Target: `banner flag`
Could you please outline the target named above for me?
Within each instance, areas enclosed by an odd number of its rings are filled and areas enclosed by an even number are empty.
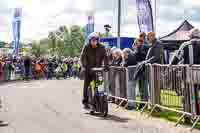
[[[87,37],[90,33],[94,32],[94,16],[93,15],[89,15],[88,18],[88,23],[86,27],[87,33]]]
[[[15,56],[19,56],[20,40],[20,34],[21,24],[22,8],[15,8],[14,13],[13,20],[12,20],[13,36],[13,55]]]
[[[151,1],[149,0],[136,0],[137,16],[138,24],[140,32],[144,32],[146,33],[150,32],[154,32],[154,26],[153,17],[152,10]]]

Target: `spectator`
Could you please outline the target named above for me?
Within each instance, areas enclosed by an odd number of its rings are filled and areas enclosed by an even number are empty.
[[[7,58],[6,63],[6,65],[7,69],[6,67],[7,71],[7,76],[6,80],[9,81],[12,79],[13,79],[14,68],[13,63],[11,59],[12,58]]]
[[[145,32],[141,32],[139,36],[139,39],[143,41],[144,43],[146,40],[146,33]]]
[[[29,56],[26,56],[24,59],[24,64],[25,76],[25,80],[29,80],[30,76],[31,64],[32,64],[31,59]]]
[[[190,32],[190,41],[183,43],[179,49],[174,56],[171,62],[170,63],[171,65],[175,65],[180,63],[185,64],[200,64],[200,59],[199,55],[200,51],[200,33],[199,29],[192,29]]]
[[[15,65],[14,63],[15,68],[15,71],[16,79],[19,80],[23,79],[23,65],[21,59],[17,59]]]
[[[127,48],[123,50],[123,55],[124,65],[125,67],[132,66],[136,65],[137,63],[136,57],[131,49]],[[136,88],[136,81],[132,78],[130,77],[133,75],[129,75],[128,83],[127,94],[127,98],[130,100],[136,100],[135,92]],[[136,107],[136,106],[133,102],[129,102],[128,105],[127,109],[130,110],[135,109]]]
[[[112,66],[120,66],[122,62],[122,51],[120,49],[116,49],[115,51],[114,49],[113,56]]]
[[[4,62],[2,56],[0,59],[0,81],[3,81],[4,80],[3,76],[4,78],[4,70],[3,72]]]
[[[65,61],[63,61],[62,66],[64,78],[65,80],[67,77],[68,65]]]
[[[195,28],[190,31],[190,41],[188,41],[182,44],[179,49],[175,54],[170,63],[170,65],[183,64],[188,64],[192,65],[195,64],[199,65],[200,63],[200,30]],[[185,89],[184,92],[184,100],[183,98],[184,104],[184,111],[187,112],[191,112],[191,108],[190,105],[192,104],[190,100],[190,92],[192,92],[188,89]],[[198,84],[194,84],[194,91],[195,97],[194,95],[195,104],[197,115],[200,115],[199,102],[199,91],[200,85]],[[185,123],[191,123],[190,117],[186,116],[185,119]]]
[[[52,60],[53,59],[49,59],[48,61],[47,68],[47,79],[52,79],[54,74],[54,64]]]
[[[142,76],[145,78],[139,79],[140,82],[144,81],[145,82],[140,84],[145,86],[144,87],[140,87],[140,90],[142,101],[147,101],[148,99],[148,78],[147,80],[148,75],[147,74],[149,73],[145,73],[145,68],[144,70],[145,64],[149,63],[152,64],[156,63],[161,64],[162,62],[163,49],[161,44],[160,41],[157,40],[154,32],[150,32],[149,34],[148,32],[147,38],[149,42],[150,49],[149,49],[147,54],[146,57],[145,61],[142,61],[137,67],[134,78],[137,79]],[[160,101],[159,96],[156,96],[155,101],[155,102],[159,103]],[[141,103],[139,108],[141,108],[145,105]],[[158,94],[160,93],[160,89],[159,91],[158,89],[156,93]]]
[[[123,55],[123,58],[124,64],[123,64],[125,67],[137,65],[137,62],[136,57],[134,53],[131,49],[127,48],[126,48],[122,51]]]
[[[156,39],[156,36],[154,32],[149,32],[147,38],[148,36],[149,46],[150,44],[150,49],[149,49],[147,54],[146,59],[143,63],[146,64],[146,63],[155,64],[153,63],[162,64],[163,62],[163,48],[161,44],[161,42]],[[160,89],[157,89],[155,86],[155,93],[156,91],[155,98],[155,103],[158,104],[160,103]],[[148,96],[148,85],[147,85],[148,83],[143,84],[145,85],[144,94],[145,100],[147,100]],[[148,77],[148,75],[146,75],[147,74],[149,73],[145,73],[145,76],[146,77]],[[149,81],[146,78],[145,82]]]
[[[35,66],[35,77],[36,79],[40,79],[40,78],[42,74],[42,69],[41,65],[39,61],[36,61]]]
[[[80,78],[81,66],[80,62],[79,61],[78,59],[77,63],[76,68],[77,66],[77,75],[80,80]]]
[[[135,54],[137,62],[141,62],[145,60],[146,54],[146,52],[144,48],[144,41],[141,39],[136,39],[134,43],[132,49],[133,47],[134,56]]]
[[[139,40],[142,40],[143,42],[143,49],[147,54],[149,47],[147,37],[147,36],[145,32],[141,32],[139,36]]]
[[[144,61],[146,56],[146,52],[144,48],[144,38],[143,40],[140,35],[140,38],[141,39],[136,39],[133,46],[134,53],[136,60],[138,63]],[[144,93],[144,90],[145,88],[144,89],[145,79],[146,81],[144,73],[141,73],[138,78],[139,89],[140,95],[142,100],[146,100]],[[139,107],[139,109],[142,109],[144,106],[144,104],[140,104]]]
[[[150,32],[147,37],[148,37],[149,44],[150,46],[150,50],[149,48],[146,58],[147,59],[143,62],[147,63],[155,64],[154,63],[162,64],[163,48],[161,44],[161,42],[156,39],[156,36],[154,32]]]

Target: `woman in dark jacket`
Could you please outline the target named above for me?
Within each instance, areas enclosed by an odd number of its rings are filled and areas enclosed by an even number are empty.
[[[123,62],[124,62],[123,66],[125,66],[125,67],[137,65],[137,61],[136,57],[131,49],[127,48],[126,47],[123,51]]]
[[[134,52],[134,55],[137,61],[137,63],[143,62],[145,60],[147,52],[146,51],[144,47],[144,43],[143,39],[139,38],[141,39],[137,39],[134,43],[133,48]],[[147,101],[146,100],[147,97],[145,91],[146,93],[145,88],[145,79],[146,81],[145,76],[143,72],[138,76],[139,90],[141,97],[141,98],[143,101]],[[144,104],[140,104],[139,106],[139,110],[140,109],[144,107]]]
[[[145,48],[144,47],[144,41],[141,39],[136,39],[133,45],[133,50],[134,54],[136,57],[137,62],[141,62],[145,60],[146,56],[147,53]]]

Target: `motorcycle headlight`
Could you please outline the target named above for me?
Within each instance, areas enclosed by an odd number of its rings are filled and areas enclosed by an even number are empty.
[[[98,79],[99,81],[103,81],[103,76],[102,75],[98,75]]]

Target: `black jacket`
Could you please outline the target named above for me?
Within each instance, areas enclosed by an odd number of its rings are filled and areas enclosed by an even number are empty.
[[[183,60],[183,63],[181,64],[200,64],[200,39],[198,38],[194,38],[196,39],[193,39],[189,41],[182,44],[179,49],[175,54],[175,55],[170,63],[171,65],[175,65],[179,63]]]
[[[108,58],[107,56],[105,47],[101,44],[98,44],[97,48],[92,48],[91,45],[86,45],[83,49],[81,56],[81,63],[83,67],[87,69],[90,68],[88,69],[95,67],[102,67],[103,63],[106,67],[108,64]]]
[[[145,60],[147,52],[146,51],[144,47],[138,47],[140,48],[135,48],[133,49],[133,53],[135,57],[137,62],[141,62]]]
[[[129,54],[128,59],[126,60],[124,65],[125,67],[137,65],[137,60],[135,55],[133,54]]]
[[[54,63],[51,61],[49,61],[48,64],[48,70],[51,70],[49,71],[54,70]]]
[[[26,68],[30,68],[32,63],[30,58],[28,57],[27,56],[24,60],[24,67]]]
[[[163,48],[161,42],[157,40],[155,40],[153,44],[149,49],[146,57],[146,63],[151,63],[152,64],[157,63],[158,64],[162,64],[163,52]]]

